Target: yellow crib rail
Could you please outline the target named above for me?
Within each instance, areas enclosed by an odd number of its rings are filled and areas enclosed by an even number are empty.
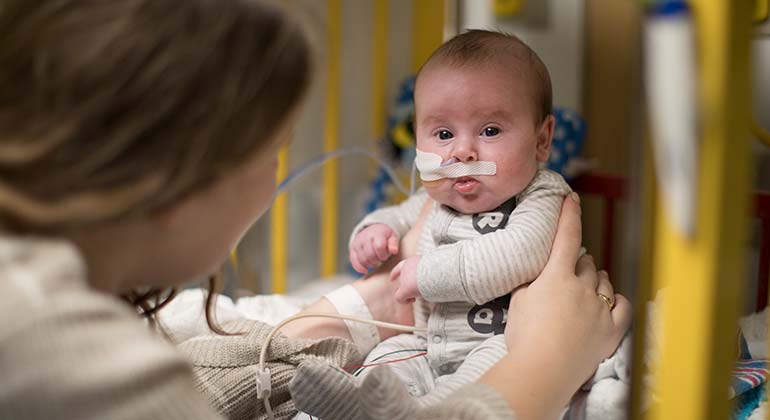
[[[373,139],[381,139],[385,134],[386,119],[387,113],[386,107],[387,103],[387,83],[388,45],[389,0],[374,0],[373,25],[372,60],[372,101],[371,130]]]
[[[342,12],[341,0],[328,0],[328,25],[326,59],[327,67],[324,133],[324,152],[329,152],[339,148],[340,94],[341,26]],[[321,277],[333,276],[337,272],[338,216],[338,177],[338,164],[336,160],[331,160],[323,166],[323,200],[321,214],[320,251]]]
[[[323,144],[324,152],[330,152],[340,147],[339,131],[340,127],[341,93],[340,73],[342,33],[342,0],[327,0],[327,25],[325,61],[326,67]],[[371,131],[375,139],[382,138],[385,133],[387,94],[387,81],[389,14],[391,5],[389,0],[374,0],[372,20],[372,126]],[[320,273],[321,277],[329,277],[338,272],[339,220],[339,167],[335,159],[324,164],[322,176],[322,197],[319,250]],[[416,71],[429,56],[442,42],[445,6],[445,0],[412,0],[412,68]],[[286,293],[288,286],[288,197],[282,193],[276,200],[272,209],[271,234],[271,256],[272,278],[271,288],[273,293]],[[280,152],[277,178],[279,182],[288,174],[288,150],[284,149]]]
[[[271,236],[272,240],[270,249],[271,257],[272,277],[271,292],[282,294],[287,292],[288,245],[288,197],[286,191],[277,196],[273,204],[271,211]],[[288,146],[284,146],[279,152],[276,179],[278,185],[288,174]]]
[[[729,419],[728,380],[734,359],[738,312],[743,290],[744,259],[748,225],[748,207],[751,164],[749,146],[749,48],[750,34],[754,3],[744,0],[692,0],[692,7],[696,21],[699,50],[701,146],[696,232],[692,238],[687,238],[673,229],[662,206],[657,206],[654,231],[653,277],[657,288],[664,287],[662,357],[655,375],[655,391],[660,401],[643,417],[656,420],[685,419]],[[641,372],[641,366],[636,366],[635,372]]]
[[[413,16],[412,27],[412,69],[415,74],[430,56],[443,42],[443,32],[445,12],[445,0],[412,0],[412,7]]]

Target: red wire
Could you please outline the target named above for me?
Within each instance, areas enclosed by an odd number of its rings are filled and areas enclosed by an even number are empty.
[[[386,364],[400,362],[404,361],[423,356],[427,354],[427,352],[423,352],[404,358],[385,361],[374,363],[357,366],[346,366],[341,368],[345,370],[350,370],[369,367]]]

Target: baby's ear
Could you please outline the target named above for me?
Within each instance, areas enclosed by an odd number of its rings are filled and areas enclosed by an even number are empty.
[[[539,163],[547,162],[550,154],[553,136],[554,133],[555,119],[552,114],[547,116],[537,129],[536,159]]]

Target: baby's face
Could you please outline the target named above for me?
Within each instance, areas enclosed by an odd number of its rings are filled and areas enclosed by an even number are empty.
[[[535,124],[536,109],[531,89],[523,80],[515,66],[508,68],[500,65],[452,67],[436,65],[420,74],[415,93],[417,148],[423,151],[438,154],[444,162],[454,157],[462,162],[477,161],[494,161],[498,170],[495,175],[465,177],[423,182],[424,187],[431,198],[462,213],[470,214],[493,210],[508,199],[522,191],[532,180],[538,168],[538,162],[547,162],[553,130],[553,117],[548,117],[545,123]]]

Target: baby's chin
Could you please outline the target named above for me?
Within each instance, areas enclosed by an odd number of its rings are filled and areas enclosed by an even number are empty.
[[[501,200],[491,196],[484,192],[477,194],[462,195],[454,191],[449,191],[437,188],[431,188],[425,185],[425,189],[428,196],[438,203],[451,208],[460,213],[465,214],[474,214],[492,211],[499,207],[505,200]]]
[[[468,197],[462,197],[465,199],[459,200],[451,200],[453,203],[441,203],[463,214],[474,214],[488,212],[492,211],[499,207],[501,203],[490,204],[487,200],[473,200],[469,200]]]

